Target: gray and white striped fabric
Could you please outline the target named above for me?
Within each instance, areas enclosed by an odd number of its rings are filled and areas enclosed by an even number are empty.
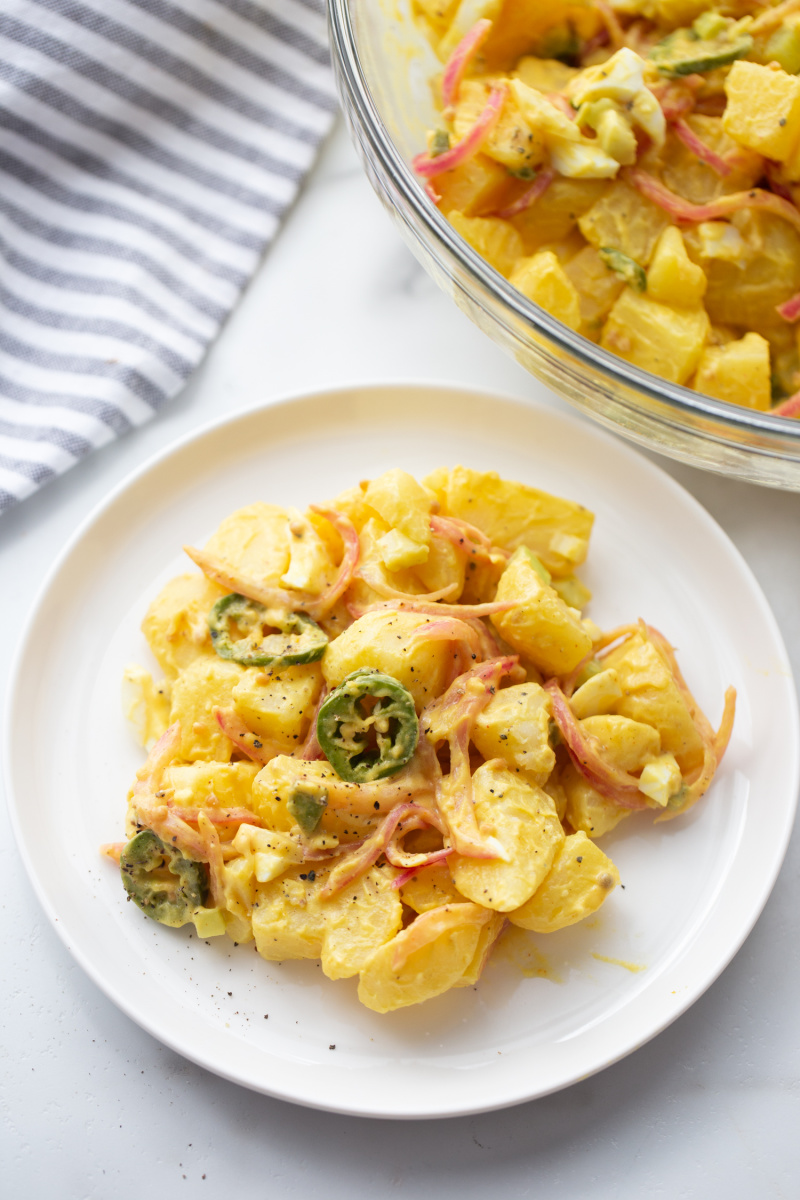
[[[323,0],[0,0],[0,513],[93,450],[150,418],[182,385],[202,357],[254,271],[331,125],[336,103],[328,54]]]

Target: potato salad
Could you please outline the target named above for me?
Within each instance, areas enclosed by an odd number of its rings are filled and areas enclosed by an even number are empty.
[[[716,732],[695,702],[665,636],[641,620],[604,632],[583,614],[591,595],[576,573],[587,556],[594,515],[581,505],[491,473],[457,467],[438,469],[421,482],[397,468],[304,512],[258,501],[227,516],[203,548],[184,547],[195,569],[170,581],[147,610],[142,628],[160,672],[130,666],[125,677],[126,708],[148,755],[129,794],[125,840],[103,848],[118,865],[126,894],[146,916],[173,928],[192,924],[203,939],[218,935],[254,945],[266,960],[314,959],[331,980],[357,977],[360,1002],[381,1014],[475,983],[507,922],[548,936],[596,912],[620,881],[617,868],[597,843],[623,820],[679,817],[704,796],[725,750],[734,718],[735,693],[729,688]]]
[[[415,11],[444,65],[435,87],[442,118],[413,164],[430,196],[465,240],[522,293],[571,328],[642,369],[720,400],[789,417],[800,417],[800,361],[797,348],[800,302],[800,1],[727,0],[713,7],[699,0],[414,0]]]

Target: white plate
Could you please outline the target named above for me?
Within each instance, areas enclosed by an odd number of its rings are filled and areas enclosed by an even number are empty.
[[[23,637],[12,685],[5,749],[9,800],[21,851],[44,907],[71,952],[112,1000],[158,1039],[210,1070],[261,1092],[328,1110],[386,1117],[450,1116],[502,1107],[559,1089],[623,1057],[681,1015],[724,969],[755,922],[776,879],[792,825],[798,788],[797,706],[789,661],[767,602],[737,551],[705,511],[665,474],[619,441],[571,417],[510,400],[445,388],[403,385],[354,388],[299,398],[232,417],[176,445],[129,479],[92,515],[54,568]],[[330,982],[315,963],[270,964],[223,938],[202,946],[189,933],[160,927],[126,904],[116,871],[96,847],[121,835],[126,793],[141,757],[120,714],[120,677],[128,661],[150,662],[138,624],[149,600],[173,573],[191,568],[179,551],[183,543],[201,544],[223,516],[257,499],[302,507],[395,465],[420,476],[436,466],[459,462],[552,490],[585,503],[598,514],[585,580],[596,593],[589,612],[602,627],[646,617],[676,644],[684,674],[713,723],[718,722],[725,685],[735,684],[740,699],[732,743],[711,793],[685,820],[655,827],[647,815],[632,817],[604,842],[624,882],[593,921],[534,941],[541,954],[526,977],[505,951],[492,960],[478,988],[455,991],[419,1007],[379,1017],[357,1004],[355,981]]]

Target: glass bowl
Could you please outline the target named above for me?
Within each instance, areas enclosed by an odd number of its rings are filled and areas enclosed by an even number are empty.
[[[411,249],[438,284],[481,329],[534,376],[607,427],[675,459],[714,472],[773,487],[800,491],[800,420],[778,417],[707,397],[635,367],[577,334],[516,290],[458,235],[426,195],[409,164],[414,154],[425,148],[425,131],[437,123],[431,81],[442,66],[411,17],[410,0],[328,0],[332,53],[343,110],[368,177]]]

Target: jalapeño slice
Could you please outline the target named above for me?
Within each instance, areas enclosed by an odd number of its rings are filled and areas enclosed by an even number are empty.
[[[221,598],[212,608],[208,621],[213,646],[220,657],[235,661],[245,666],[271,666],[277,668],[308,663],[318,660],[323,655],[328,639],[322,629],[307,615],[267,607],[236,593],[232,593]]]
[[[398,680],[377,670],[363,668],[353,672],[326,698],[319,711],[317,723],[317,738],[324,754],[341,779],[349,782],[364,783],[379,780],[395,774],[412,758],[417,745],[419,728],[413,698]]]
[[[729,64],[746,55],[752,48],[754,39],[734,22],[719,18],[719,25],[712,28],[709,22],[703,23],[701,18],[690,28],[675,29],[650,50],[649,57],[663,75],[675,77],[692,74],[701,74]]]
[[[125,847],[120,857],[121,880],[129,897],[147,915],[161,923],[174,928],[181,927],[192,919],[192,913],[203,904],[208,893],[207,869],[204,864],[186,858],[175,848],[166,844],[151,830],[146,829],[135,835]]]

